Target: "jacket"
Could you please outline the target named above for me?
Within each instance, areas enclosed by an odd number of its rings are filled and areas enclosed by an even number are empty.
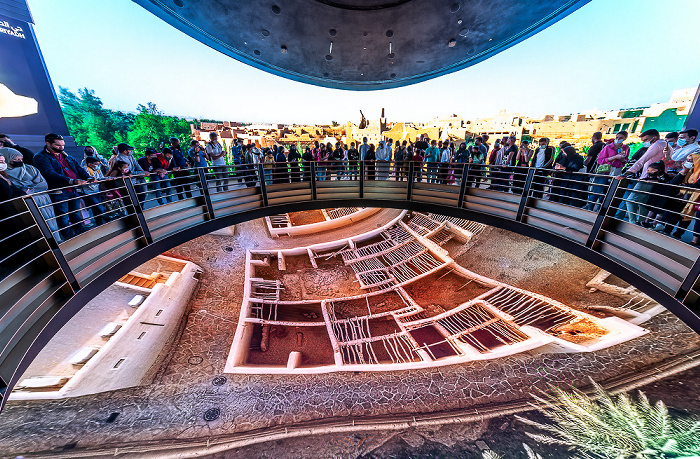
[[[50,189],[63,188],[71,185],[71,178],[66,175],[61,165],[53,154],[44,149],[35,155],[33,159],[34,165],[41,173],[45,179]],[[65,158],[68,165],[78,178],[84,180],[88,180],[90,176],[85,169],[81,167],[77,161],[70,156],[66,155],[64,151],[62,154]]]

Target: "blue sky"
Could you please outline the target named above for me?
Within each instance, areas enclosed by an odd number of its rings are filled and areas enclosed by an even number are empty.
[[[668,100],[672,90],[697,86],[700,82],[700,34],[696,32],[700,8],[699,0],[594,0],[565,19],[525,41],[480,64],[446,76],[402,88],[366,92],[344,91],[317,87],[284,79],[248,66],[211,49],[161,21],[130,0],[29,0],[38,39],[55,87],[64,86],[74,91],[82,87],[93,88],[108,108],[134,112],[138,103],[154,102],[166,114],[248,122],[317,123],[360,121],[359,109],[369,118],[377,118],[383,106],[390,121],[423,121],[453,113],[469,118],[492,116],[502,109],[527,115],[564,114],[591,109],[610,109],[641,106]]]

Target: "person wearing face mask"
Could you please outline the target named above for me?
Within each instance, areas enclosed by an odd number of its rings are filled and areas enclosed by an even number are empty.
[[[664,149],[666,146],[666,142],[660,140],[660,135],[657,129],[650,129],[643,132],[640,136],[640,140],[642,140],[642,150],[645,152],[639,156],[639,151],[635,155],[639,158],[630,160],[635,162],[620,175],[616,176],[620,179],[635,176],[639,173],[639,180],[644,180],[647,176],[649,166],[657,161],[661,161],[665,158]],[[625,201],[628,199],[632,189],[636,185],[634,182],[626,185],[627,189],[624,193],[620,206],[616,212],[615,218],[622,220],[626,218],[625,214],[626,210]]]
[[[64,152],[65,142],[61,135],[52,133],[45,136],[45,148],[36,154],[33,159],[34,166],[38,169],[46,181],[50,190],[56,190],[49,193],[54,206],[57,223],[62,237],[66,240],[78,234],[83,231],[82,220],[79,212],[81,200],[77,190],[74,186],[85,185],[91,176],[79,165],[77,161]]]
[[[33,166],[24,163],[23,154],[16,150],[8,148],[1,148],[0,153],[6,161],[7,166],[7,176],[12,184],[21,189],[23,193],[30,194],[34,194],[33,199],[37,204],[50,229],[54,233],[58,233],[59,229],[56,222],[52,203],[48,195],[43,192],[48,190],[48,184],[37,168]],[[57,234],[59,241],[61,237]]]
[[[549,172],[541,171],[543,169],[552,169],[552,161],[554,154],[554,148],[549,145],[550,140],[547,138],[541,138],[538,142],[538,148],[533,153],[530,158],[530,166],[541,170],[533,177],[532,189],[533,191],[533,197],[536,199],[542,199],[546,178],[549,174]]]
[[[605,144],[602,140],[602,132],[595,132],[592,136],[591,140],[592,144],[589,149],[586,155],[584,162],[587,170],[585,171],[588,173],[595,173],[597,166],[597,158],[600,153],[605,146]]]
[[[693,192],[686,189],[689,188],[700,188],[700,154],[693,154],[687,156],[681,164],[681,171],[668,183],[684,188],[674,188],[675,192],[674,199],[668,199],[665,206],[665,210],[658,223],[652,230],[663,233],[678,238],[682,237],[690,223],[694,214],[691,204],[695,202],[700,196],[700,192]]]
[[[13,185],[6,171],[8,166],[4,155],[0,155],[0,201],[4,201],[8,200],[25,195],[26,194],[20,187]]]
[[[627,214],[630,223],[641,225],[641,221],[646,218],[649,210],[645,205],[649,202],[655,184],[661,181],[665,171],[664,162],[661,160],[649,165],[646,171],[645,178],[638,181],[634,186],[632,191],[624,202],[626,206]]]
[[[624,144],[628,136],[627,131],[620,131],[616,135],[614,140],[605,145],[598,155],[595,162],[596,166],[594,172],[598,175],[593,178],[593,184],[590,189],[590,194],[588,199],[587,210],[594,211],[598,210],[603,199],[606,187],[602,185],[608,185],[611,180],[610,176],[617,176],[621,173],[626,160],[629,155],[630,149],[628,145]]]
[[[697,142],[698,130],[694,129],[689,129],[679,132],[678,136],[677,145],[678,148],[671,153],[671,158],[673,161],[680,162],[684,160],[689,155],[700,153],[700,146]]]
[[[664,149],[666,146],[666,142],[660,141],[660,135],[657,129],[650,129],[643,132],[640,136],[640,140],[642,140],[642,147],[647,148],[646,152],[621,176],[628,177],[641,171],[640,179],[645,179],[648,173],[648,169],[650,165],[664,159]]]

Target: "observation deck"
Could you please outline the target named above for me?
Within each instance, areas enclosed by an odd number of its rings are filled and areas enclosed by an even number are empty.
[[[2,275],[0,286],[2,297],[0,371],[4,395],[13,388],[31,361],[53,336],[85,303],[138,265],[182,243],[215,230],[241,222],[291,211],[339,207],[391,207],[466,219],[520,233],[558,247],[615,274],[636,287],[675,314],[696,332],[700,332],[699,248],[622,220],[617,211],[631,197],[624,191],[635,182],[613,178],[588,192],[590,174],[557,175],[556,171],[515,167],[507,173],[496,167],[455,164],[442,166],[411,162],[346,164],[327,162],[321,167],[316,163],[278,164],[267,170],[262,164],[193,169],[188,175],[171,179],[170,193],[178,200],[160,205],[156,197],[133,177],[113,180],[112,211],[117,218],[64,241],[51,229],[56,216],[49,216],[46,194],[35,194],[0,203]],[[599,208],[593,211],[580,208],[595,196]],[[665,197],[685,204],[682,198]]]

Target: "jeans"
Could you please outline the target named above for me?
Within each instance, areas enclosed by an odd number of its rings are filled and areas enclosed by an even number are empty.
[[[171,192],[170,188],[171,184],[170,180],[166,177],[162,178],[156,174],[150,175],[150,181],[149,183],[152,190],[156,196],[159,205],[163,205],[168,202],[174,202],[174,197]]]
[[[221,166],[217,167],[215,166],[214,168],[216,180],[215,179],[215,184],[217,192],[228,191],[228,184],[227,171],[225,166]]]
[[[99,193],[95,193],[91,194],[86,194],[83,196],[83,200],[87,208],[90,208],[95,224],[100,224],[97,220],[102,220],[102,216],[106,210],[102,203],[102,198]]]
[[[53,205],[57,223],[61,237],[65,240],[73,237],[80,232],[77,225],[83,220],[80,214],[80,200],[78,194],[73,190],[64,190],[60,193],[56,194],[50,194]]]
[[[607,190],[607,186],[610,182],[610,176],[596,176],[593,180],[593,184],[590,188],[590,192],[588,202],[586,209],[590,211],[597,211],[602,203],[604,196]]]

